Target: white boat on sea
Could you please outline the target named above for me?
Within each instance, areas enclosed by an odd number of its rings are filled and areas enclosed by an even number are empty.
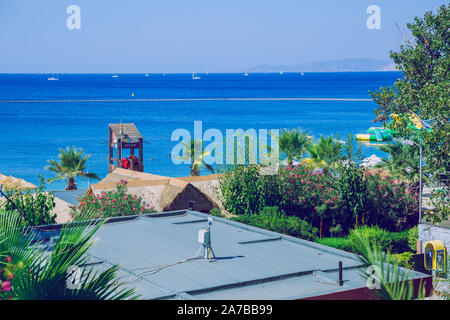
[[[248,76],[249,74],[248,73],[244,73],[244,76]]]
[[[55,81],[60,80],[58,78],[54,77],[50,77],[46,80],[51,81]]]
[[[113,75],[112,78],[118,78],[120,76],[116,75]]]
[[[194,73],[192,75],[192,79],[195,80],[201,79],[202,78]]]

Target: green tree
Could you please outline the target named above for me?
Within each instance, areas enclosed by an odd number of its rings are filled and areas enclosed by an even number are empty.
[[[316,143],[310,143],[306,148],[308,152],[309,157],[301,159],[303,160],[301,161],[312,168],[322,168],[326,174],[330,168],[334,169],[339,161],[343,159],[342,152],[342,145],[335,140],[333,136],[325,137],[321,135],[319,141]]]
[[[367,191],[364,179],[364,170],[356,162],[362,158],[361,148],[359,144],[355,145],[355,141],[352,135],[349,134],[344,150],[344,160],[339,162],[336,172],[337,174],[336,184],[341,194],[344,205],[344,210],[348,213],[352,213],[352,216],[355,220],[355,227],[358,227],[358,218],[361,217],[362,224],[364,225],[364,215],[366,208],[366,199]]]
[[[219,177],[220,192],[219,195],[223,200],[223,204],[226,210],[232,214],[236,215],[245,214],[256,214],[260,212],[266,204],[264,186],[260,172],[260,167],[257,165],[236,165],[232,166],[229,166],[222,169],[223,173]]]
[[[180,156],[179,159],[191,160],[190,171],[190,176],[199,176],[202,169],[204,167],[209,170],[214,175],[214,168],[209,164],[204,161],[204,157],[210,154],[208,151],[203,151],[203,142],[200,140],[191,139],[189,142],[183,141],[183,156]],[[195,152],[196,149],[201,151],[197,155]]]
[[[66,147],[65,150],[60,148],[59,161],[51,160],[46,161],[51,165],[45,167],[48,170],[54,172],[57,176],[48,180],[48,182],[52,182],[56,180],[61,180],[68,181],[67,183],[66,190],[75,190],[77,189],[75,181],[76,176],[96,179],[101,180],[95,173],[87,173],[83,171],[86,170],[86,163],[90,156],[91,155],[83,156],[83,149],[78,149],[75,147]]]
[[[382,162],[376,165],[375,167],[389,170],[393,177],[409,183],[418,188],[420,178],[419,171],[420,156],[419,155],[419,149],[415,146],[404,145],[397,142],[390,144],[385,144],[380,147],[381,150],[389,154],[389,159],[382,159]]]
[[[412,35],[412,40],[407,39],[397,52],[390,51],[390,56],[399,70],[403,72],[403,78],[398,79],[393,87],[385,87],[375,92],[371,92],[372,97],[379,107],[375,109],[376,121],[384,122],[388,127],[396,131],[397,135],[404,138],[414,137],[422,146],[424,151],[424,159],[427,165],[427,169],[434,179],[443,185],[444,192],[432,194],[434,199],[438,198],[440,203],[437,207],[441,216],[438,220],[446,218],[449,213],[449,202],[448,191],[450,182],[448,175],[450,168],[450,159],[449,155],[450,147],[450,100],[450,56],[450,5],[442,5],[437,12],[427,12],[423,18],[416,17],[413,23],[406,24]],[[411,116],[417,116],[420,123],[429,129],[418,130],[411,124]]]
[[[298,160],[302,157],[305,152],[307,147],[313,139],[310,137],[300,129],[294,130],[282,129],[279,138],[279,147],[282,155],[286,156],[286,159],[289,165],[293,165],[292,164],[294,160]]]

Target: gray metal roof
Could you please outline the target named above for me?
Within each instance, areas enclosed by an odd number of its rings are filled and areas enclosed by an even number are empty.
[[[85,194],[86,190],[67,190],[63,191],[52,191],[55,197],[56,197],[70,204],[70,205],[77,206],[79,202],[79,197],[81,197]]]
[[[98,240],[90,252],[92,261],[99,262],[98,268],[104,268],[114,264],[119,264],[123,267],[119,273],[120,280],[137,289],[147,299],[299,299],[365,287],[366,285],[358,273],[365,267],[359,262],[356,255],[315,243],[248,226],[224,219],[215,217],[211,230],[211,243],[217,259],[212,262],[202,259],[192,259],[199,249],[198,230],[206,228],[208,215],[192,211],[180,211],[148,215],[124,219],[116,219],[103,225],[95,235]],[[343,262],[344,286],[338,286],[338,260]],[[414,271],[413,276],[419,278],[428,276]]]

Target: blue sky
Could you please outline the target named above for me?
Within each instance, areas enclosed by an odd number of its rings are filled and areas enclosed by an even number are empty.
[[[396,21],[405,31],[407,22],[448,2],[441,0],[319,0],[130,0],[124,1],[94,0],[0,0],[0,73],[27,72],[49,73],[68,72],[88,73],[93,72],[231,72],[262,64],[281,65],[350,58],[388,59],[389,50],[397,48],[403,40],[395,25]],[[367,7],[374,4],[381,8],[381,30],[370,30],[366,27]],[[78,5],[81,10],[81,30],[69,30],[66,26],[67,15],[66,10],[69,5]]]

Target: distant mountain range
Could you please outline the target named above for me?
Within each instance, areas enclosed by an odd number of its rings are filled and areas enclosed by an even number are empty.
[[[245,72],[356,72],[379,71],[395,71],[395,65],[386,60],[370,59],[342,59],[344,60],[321,61],[289,65],[274,66],[265,64],[252,67],[242,71]]]

